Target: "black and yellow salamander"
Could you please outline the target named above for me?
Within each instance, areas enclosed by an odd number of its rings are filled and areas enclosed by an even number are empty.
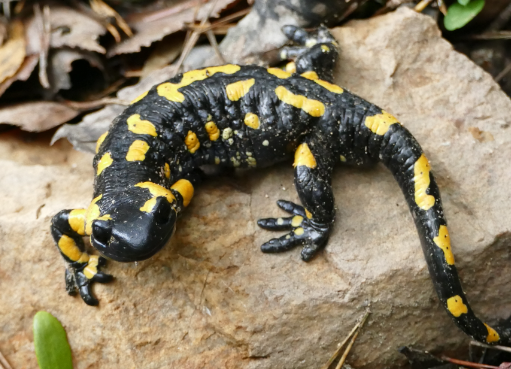
[[[201,176],[199,167],[208,164],[244,168],[264,167],[285,160],[294,153],[295,186],[303,206],[281,200],[277,206],[290,213],[290,217],[261,219],[257,223],[264,229],[289,232],[262,245],[262,251],[268,253],[283,252],[301,244],[303,261],[311,260],[326,244],[334,223],[334,199],[331,186],[332,171],[337,163],[364,165],[381,161],[389,168],[403,191],[416,224],[431,277],[440,300],[457,325],[467,334],[479,341],[492,344],[510,344],[511,327],[491,327],[478,319],[470,308],[458,277],[438,188],[427,159],[415,138],[389,113],[332,83],[334,63],[337,57],[336,43],[325,27],[310,33],[293,26],[285,26],[282,31],[298,46],[283,47],[280,58],[295,60],[287,65],[286,70],[253,66],[224,65],[186,72],[154,87],[134,100],[99,139],[94,160],[95,178],[93,199],[87,209],[63,210],[53,217],[51,231],[58,248],[68,265],[66,272],[66,288],[70,294],[78,290],[86,304],[94,305],[98,303],[91,293],[92,282],[108,282],[112,277],[100,271],[105,259],[86,252],[82,236],[90,236],[91,245],[104,257],[121,262],[133,262],[149,258],[165,246],[174,232],[177,217],[191,201],[197,183]]]

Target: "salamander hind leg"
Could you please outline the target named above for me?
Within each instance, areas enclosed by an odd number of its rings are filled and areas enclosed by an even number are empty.
[[[301,256],[304,261],[309,261],[326,245],[334,220],[334,199],[330,183],[332,167],[328,155],[322,155],[308,142],[300,144],[295,153],[295,185],[301,201],[304,206],[297,205],[291,202],[281,200],[277,202],[278,206],[293,216],[289,217],[260,219],[257,224],[264,229],[280,231],[290,230],[289,234],[271,240],[262,245],[262,251],[268,253],[274,253],[286,251],[296,246],[303,245]]]
[[[85,246],[82,237],[85,236],[85,223],[86,209],[75,209],[73,210],[64,210],[55,215],[52,220],[51,232],[58,249],[68,266],[65,273],[65,283],[67,292],[72,296],[78,291],[82,299],[89,305],[98,305],[97,299],[92,295],[91,286],[93,282],[106,283],[114,278],[110,275],[99,271],[100,267],[105,265],[106,260],[102,257],[94,255],[89,255],[85,250]]]
[[[316,31],[308,32],[301,28],[295,26],[287,25],[282,28],[283,32],[289,40],[298,46],[288,46],[281,49],[280,56],[281,60],[286,60],[290,59],[295,60],[286,66],[286,70],[291,73],[296,72],[309,79],[321,79],[329,82],[333,82],[333,71],[338,54],[337,47],[337,43],[326,27],[321,26]]]

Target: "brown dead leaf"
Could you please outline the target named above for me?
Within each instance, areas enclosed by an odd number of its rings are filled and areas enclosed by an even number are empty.
[[[148,76],[152,71],[158,70],[171,63],[178,57],[182,49],[184,39],[175,37],[171,37],[158,43],[146,61],[142,69],[141,73],[141,77],[144,78]]]
[[[63,6],[51,6],[51,35],[50,48],[59,48],[65,46],[92,51],[105,54],[105,50],[97,41],[98,37],[106,32],[106,28],[98,21],[86,15],[71,8]],[[27,54],[39,54],[41,47],[38,25],[33,16],[25,22],[26,28]]]
[[[26,57],[24,61],[19,69],[14,76],[8,78],[0,84],[0,97],[4,93],[13,82],[18,81],[25,81],[29,78],[31,74],[38,62],[38,55],[31,55]]]
[[[146,47],[168,35],[183,29],[185,23],[193,22],[196,14],[196,6],[202,2],[201,0],[183,2],[171,7],[155,12],[148,14],[139,14],[133,19],[127,21],[135,31],[134,36],[116,45],[108,52],[107,56],[122,54],[139,52],[142,47]],[[218,17],[221,11],[237,0],[219,0],[217,1],[211,1],[201,6],[197,14],[197,20],[202,20],[210,10],[211,6],[215,7],[210,17]]]
[[[483,131],[476,127],[469,127],[468,130],[472,135],[474,138],[480,142],[484,142],[493,141],[494,139],[493,135],[489,132]]]
[[[108,105],[102,109],[85,116],[79,124],[66,124],[58,129],[52,139],[52,144],[61,138],[67,138],[77,150],[94,153],[97,139],[107,130],[109,126],[116,116],[127,108],[123,105]],[[147,77],[142,79],[138,84],[121,89],[117,95],[120,100],[131,101],[144,92],[148,90],[154,85],[162,82],[174,76],[176,72],[175,66],[171,65],[150,73]]]
[[[119,14],[112,8],[101,0],[89,0],[90,5],[92,10],[98,14],[98,15],[107,20],[109,18],[114,18],[117,24],[122,31],[128,36],[132,38],[133,34],[129,26]]]
[[[79,124],[66,124],[59,128],[52,138],[51,144],[52,144],[61,138],[66,138],[73,144],[74,148],[81,151],[95,153],[96,142],[100,135],[107,131],[113,119],[123,111],[127,107],[120,105],[109,105],[98,111],[87,115],[83,119]]]
[[[51,83],[51,87],[54,92],[63,89],[69,89],[72,87],[69,74],[72,70],[72,62],[79,60],[85,60],[93,67],[97,68],[102,71],[104,70],[103,65],[98,55],[93,53],[76,49],[57,49],[52,52],[49,63],[50,70],[49,71]]]
[[[63,104],[55,102],[27,102],[4,107],[0,109],[0,124],[9,124],[18,126],[22,129],[27,131],[36,132],[44,131],[68,121],[78,115],[79,111],[73,109]]]
[[[25,43],[23,23],[17,20],[12,22],[10,28],[10,36],[8,41],[4,45],[0,47],[0,83],[11,77],[13,77],[21,66],[25,58]]]

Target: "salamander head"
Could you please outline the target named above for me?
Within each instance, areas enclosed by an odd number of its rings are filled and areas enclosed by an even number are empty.
[[[105,256],[116,261],[125,262],[141,261],[150,258],[168,243],[174,231],[177,216],[176,201],[171,194],[167,196],[154,196],[145,190],[138,189],[138,191],[130,191],[103,199],[99,205],[102,214],[108,214],[96,218],[90,227],[91,241],[92,246]]]

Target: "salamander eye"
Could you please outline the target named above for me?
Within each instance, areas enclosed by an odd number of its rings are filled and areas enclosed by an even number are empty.
[[[165,197],[161,197],[157,199],[156,209],[154,213],[154,219],[156,224],[160,225],[164,225],[168,223],[171,218],[171,214],[172,210],[170,204]]]
[[[92,229],[92,234],[95,240],[100,243],[106,245],[109,241],[111,237],[112,232],[112,228],[111,223],[109,220],[96,220],[93,222]]]

